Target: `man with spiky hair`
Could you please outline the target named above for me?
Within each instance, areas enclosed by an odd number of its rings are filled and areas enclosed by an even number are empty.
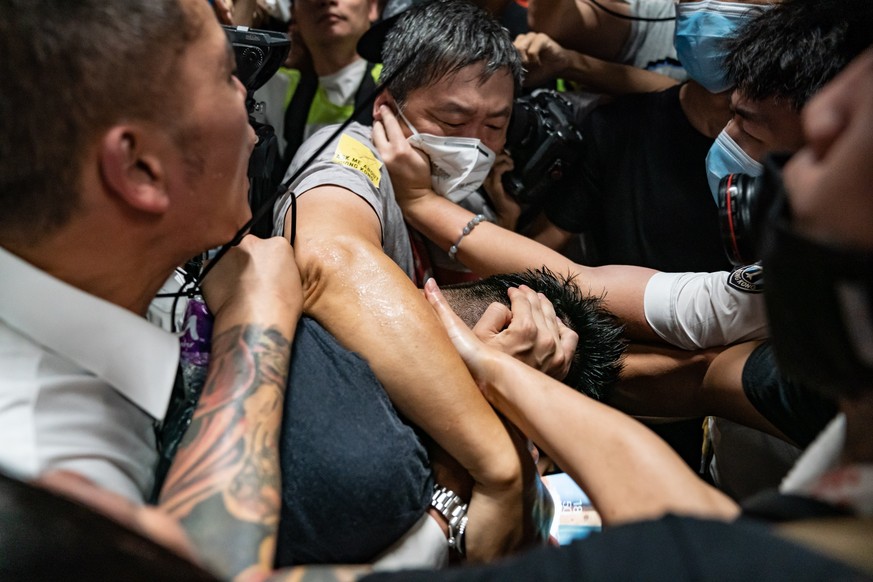
[[[517,273],[493,275],[477,281],[450,285],[442,287],[447,301],[469,327],[474,328],[485,316],[486,311],[496,309],[495,303],[510,307],[508,289],[525,286],[545,296],[553,306],[557,317],[568,327],[577,333],[579,339],[566,375],[553,375],[559,380],[582,393],[601,401],[607,401],[611,394],[611,389],[618,380],[622,366],[621,360],[625,345],[622,334],[623,328],[617,318],[603,307],[603,298],[583,294],[574,282],[575,277],[560,276],[544,268]]]

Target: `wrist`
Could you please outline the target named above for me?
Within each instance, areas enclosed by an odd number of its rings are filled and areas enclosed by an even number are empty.
[[[486,355],[481,358],[481,364],[476,376],[477,383],[482,393],[488,402],[499,411],[499,406],[505,402],[505,391],[506,383],[503,379],[507,374],[507,367],[513,368],[517,359],[499,350],[493,349],[488,351]],[[512,376],[512,372],[507,375]]]
[[[437,521],[445,524],[444,532],[446,532],[449,548],[461,556],[466,554],[465,539],[468,517],[467,518],[468,504],[460,496],[446,487],[435,484],[431,504],[431,509],[435,510],[442,519]]]
[[[302,313],[302,301],[289,301],[283,296],[279,294],[257,293],[242,293],[226,300],[214,314],[216,325],[229,326],[240,324],[257,324],[267,327],[273,327],[287,334],[294,330],[297,321]]]
[[[422,210],[430,205],[434,204],[434,200],[443,199],[432,188],[429,184],[426,186],[409,188],[405,190],[406,194],[402,196],[397,197],[398,204],[405,215],[408,212],[421,214]]]
[[[570,53],[565,67],[561,75],[567,79],[579,82],[584,82],[591,74],[591,62],[588,56],[574,51]]]
[[[496,410],[514,424],[518,425],[519,418],[516,412],[516,398],[515,391],[517,386],[522,386],[523,390],[529,388],[533,391],[535,384],[535,378],[528,382],[524,380],[530,372],[540,373],[510,355],[501,352],[493,351],[482,366],[487,370],[483,374],[480,389],[488,402]]]

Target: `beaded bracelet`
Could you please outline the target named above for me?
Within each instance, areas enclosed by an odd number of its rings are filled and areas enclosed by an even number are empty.
[[[458,246],[464,237],[470,234],[476,226],[487,219],[483,214],[479,214],[469,221],[463,229],[461,234],[455,243],[449,248],[448,253],[449,258],[454,261],[458,250]]]

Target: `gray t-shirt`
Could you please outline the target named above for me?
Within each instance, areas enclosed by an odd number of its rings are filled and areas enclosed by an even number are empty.
[[[274,207],[274,234],[283,235],[286,214],[290,207],[292,191],[297,197],[318,186],[331,185],[342,187],[359,196],[371,206],[381,225],[383,251],[412,278],[413,274],[413,260],[409,236],[400,208],[396,202],[392,184],[387,170],[371,140],[371,128],[354,121],[319,154],[291,185],[290,191],[279,198]],[[303,143],[292,160],[284,179],[289,179],[305,162],[333,133],[337,126],[333,125],[320,130]]]

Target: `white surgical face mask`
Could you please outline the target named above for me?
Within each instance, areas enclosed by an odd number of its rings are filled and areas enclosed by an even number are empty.
[[[730,174],[736,174],[740,173],[752,176],[760,176],[763,172],[763,165],[752,158],[732,139],[724,128],[717,137],[710,149],[706,159],[707,175],[710,187],[714,200],[718,205],[718,187],[721,179]]]
[[[495,160],[495,154],[478,139],[474,138],[432,135],[419,133],[400,111],[400,116],[413,133],[408,139],[409,143],[429,156],[431,167],[432,187],[435,192],[456,203],[466,198],[480,187],[487,176]]]

